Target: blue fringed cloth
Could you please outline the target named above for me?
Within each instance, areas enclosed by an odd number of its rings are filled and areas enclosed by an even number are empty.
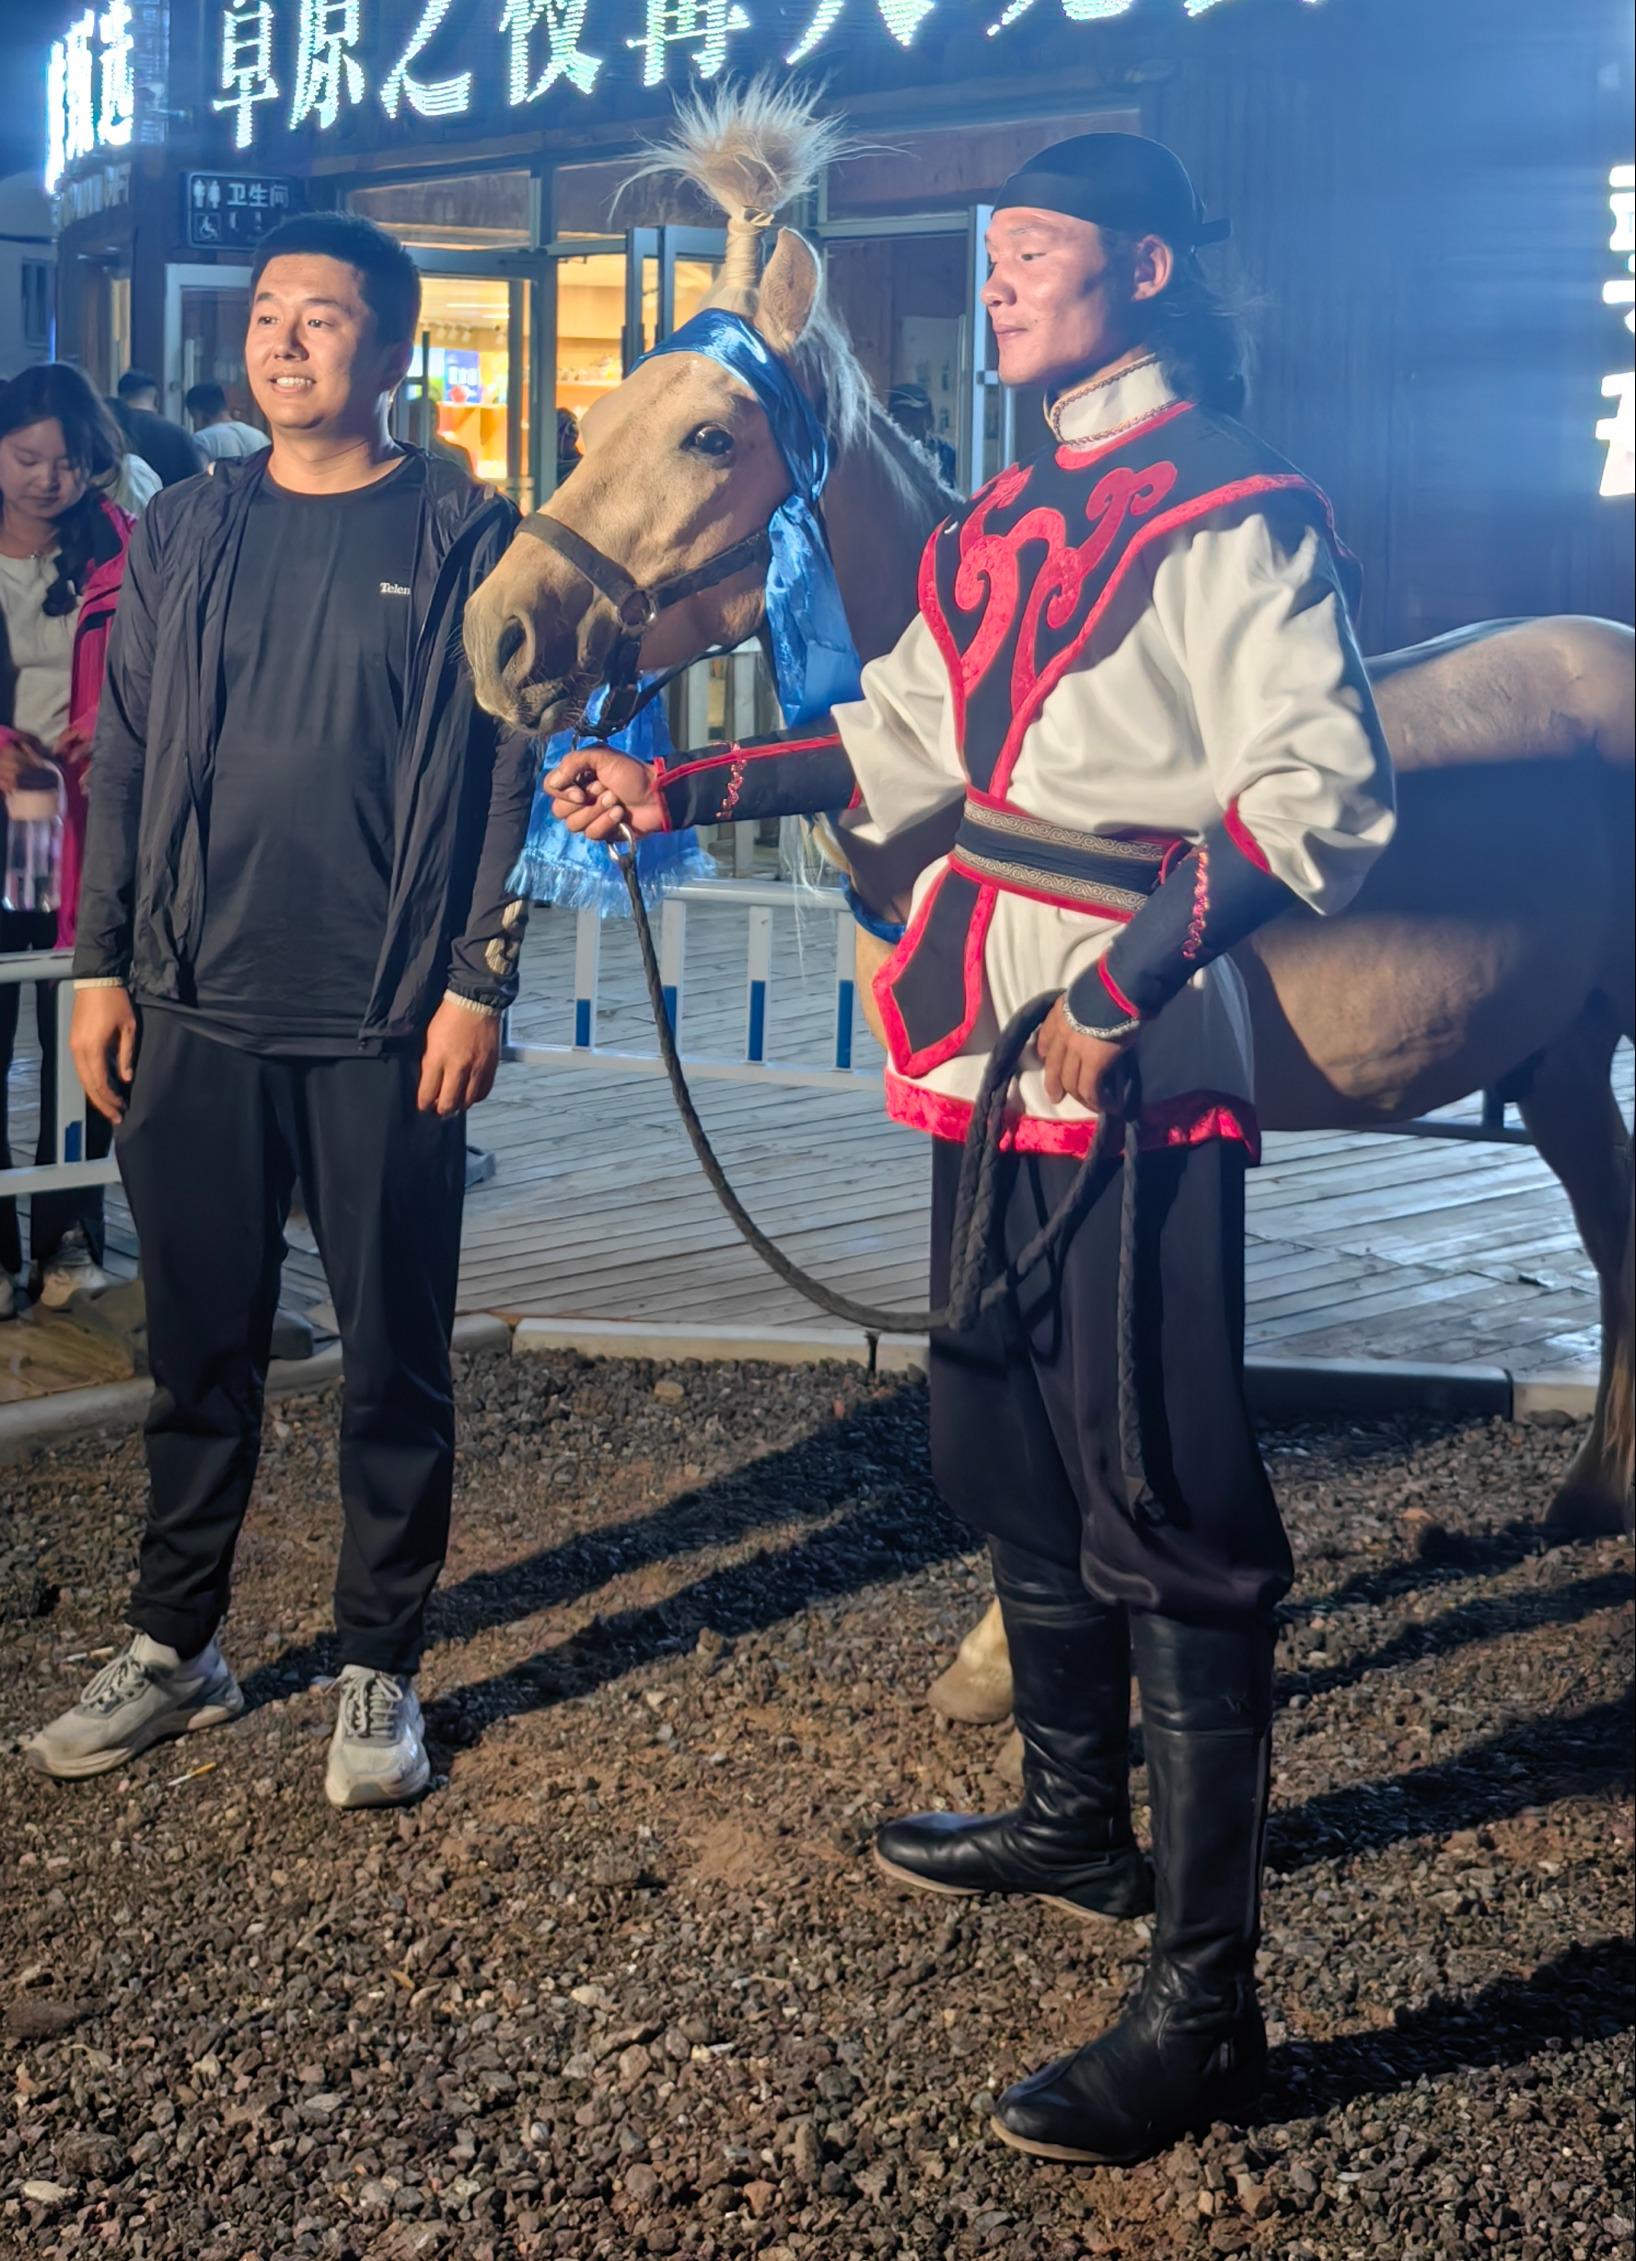
[[[572,832],[551,815],[551,795],[537,788],[524,847],[508,883],[513,894],[529,901],[549,903],[568,910],[594,910],[600,916],[630,916],[630,902],[622,873],[606,845]],[[716,877],[716,865],[694,830],[645,836],[637,843],[636,868],[649,909],[680,884]],[[649,764],[673,751],[661,701],[654,700],[608,742],[616,750]],[[575,734],[561,732],[547,741],[541,771],[542,778],[574,748]],[[607,693],[599,689],[588,706],[587,719],[595,722]]]

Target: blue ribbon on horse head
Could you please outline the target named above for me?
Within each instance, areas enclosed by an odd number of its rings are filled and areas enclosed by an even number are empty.
[[[801,726],[859,695],[860,663],[845,616],[819,508],[830,467],[829,441],[817,411],[787,366],[746,318],[722,309],[705,308],[643,358],[692,353],[714,361],[747,386],[766,416],[792,482],[792,492],[773,514],[768,527],[771,553],[765,588],[766,619],[780,706],[788,726]]]

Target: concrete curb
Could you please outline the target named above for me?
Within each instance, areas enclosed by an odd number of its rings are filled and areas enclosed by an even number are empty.
[[[1246,1361],[1252,1410],[1265,1421],[1290,1421],[1409,1412],[1527,1419],[1550,1414],[1589,1418],[1598,1392],[1595,1380],[1572,1374],[1515,1375],[1500,1367],[1463,1367],[1366,1359],[1305,1361],[1253,1356]],[[461,1355],[509,1348],[516,1356],[568,1352],[587,1357],[649,1359],[658,1362],[741,1361],[794,1365],[833,1361],[862,1367],[869,1361],[866,1338],[848,1330],[781,1330],[709,1325],[657,1325],[640,1322],[523,1319],[514,1325],[498,1314],[471,1314],[456,1320],[452,1347]],[[152,1387],[145,1378],[60,1393],[0,1407],[0,1466],[62,1438],[137,1425],[146,1413]],[[332,1346],[303,1361],[274,1361],[269,1369],[268,1396],[274,1399],[323,1388],[341,1377],[340,1348]],[[883,1373],[923,1372],[928,1354],[925,1337],[882,1337],[876,1367]]]
[[[1558,1411],[1587,1417],[1595,1405],[1596,1383],[1572,1375],[1517,1377],[1502,1367],[1441,1365],[1367,1359],[1306,1361],[1253,1355],[1246,1360],[1251,1406],[1265,1420],[1297,1420],[1401,1411],[1518,1417]],[[662,1325],[638,1322],[523,1319],[511,1336],[514,1355],[568,1351],[589,1357],[630,1357],[663,1362],[737,1360],[793,1365],[831,1360],[864,1366],[868,1358],[867,1339],[849,1330],[777,1330],[708,1325]],[[883,1373],[925,1368],[926,1337],[881,1337],[877,1364]]]
[[[153,1390],[149,1379],[142,1377],[0,1406],[0,1466],[17,1459],[36,1448],[64,1438],[99,1430],[123,1430],[142,1422]],[[304,1360],[272,1361],[268,1368],[267,1395],[270,1400],[307,1393],[341,1379],[341,1350],[332,1345]],[[456,1319],[451,1346],[459,1354],[508,1348],[512,1336],[508,1321],[494,1314],[476,1314]]]

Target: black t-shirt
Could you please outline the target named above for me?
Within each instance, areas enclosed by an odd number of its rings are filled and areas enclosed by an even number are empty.
[[[206,1030],[254,1051],[321,1056],[356,1053],[387,926],[395,824],[395,781],[413,624],[410,586],[424,480],[421,462],[413,457],[372,486],[335,495],[292,494],[265,476],[249,512],[225,621],[221,723],[209,801],[202,933],[194,962],[194,1012]]]

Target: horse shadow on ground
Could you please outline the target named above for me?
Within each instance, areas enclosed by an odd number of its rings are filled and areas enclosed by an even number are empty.
[[[1636,2024],[1636,1943],[1629,1937],[1610,1936],[1570,1945],[1561,1955],[1524,1977],[1502,1977],[1467,1998],[1435,1997],[1420,2007],[1399,2013],[1393,2027],[1277,2046],[1269,2057],[1266,2091],[1254,2114],[1257,2124],[1320,2117],[1356,2101],[1406,2088],[1425,2078],[1522,2064],[1553,2045],[1571,2047],[1629,2032]]]

